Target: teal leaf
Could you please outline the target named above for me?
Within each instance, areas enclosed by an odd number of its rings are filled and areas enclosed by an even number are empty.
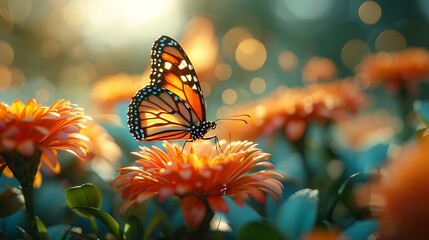
[[[99,208],[101,205],[102,196],[100,190],[95,185],[87,183],[79,186],[72,187],[67,189],[65,194],[66,196],[66,201],[69,207],[75,211],[79,215],[86,218],[91,218],[91,215],[87,215],[87,211],[80,211],[80,208],[76,207],[86,207]]]
[[[422,123],[426,126],[424,127],[429,127],[429,101],[422,101],[416,100],[413,105],[414,110]]]
[[[261,216],[251,207],[247,204],[246,203],[241,207],[237,206],[231,199],[227,198],[226,199],[229,208],[229,212],[226,216],[230,223],[232,228],[235,231],[239,231],[246,223],[261,221]]]
[[[378,227],[378,222],[375,220],[366,220],[362,221],[359,221],[355,223],[349,227],[344,231],[344,233],[347,237],[347,239],[355,240],[364,239],[369,239],[370,236],[377,231]]]
[[[274,227],[270,225],[259,222],[253,222],[247,224],[241,228],[241,229],[238,233],[238,238],[236,239],[243,240],[257,240],[262,239],[277,240],[281,240],[285,239],[283,235]]]
[[[17,188],[7,187],[0,195],[0,218],[6,217],[16,212],[22,208],[23,204],[19,197],[20,197],[21,193]]]
[[[49,240],[49,237],[47,229],[43,222],[42,222],[40,218],[36,217],[36,223],[39,234],[41,240]]]
[[[79,211],[88,216],[93,216],[102,222],[110,231],[116,238],[117,239],[123,239],[123,235],[120,226],[116,220],[109,214],[97,208],[91,207],[74,207],[73,209],[79,210]]]
[[[124,232],[126,239],[143,239],[144,233],[144,228],[143,224],[137,216],[131,215],[127,220],[124,227]]]
[[[276,221],[276,225],[279,230],[285,235],[287,239],[298,239],[302,235],[310,231],[313,227],[315,223],[318,214],[318,210],[319,194],[318,190],[307,189],[303,189],[298,191],[289,197],[282,205],[279,209],[278,215]]]

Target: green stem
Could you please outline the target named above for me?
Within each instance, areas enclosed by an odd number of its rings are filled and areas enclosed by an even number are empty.
[[[38,167],[40,163],[41,153],[37,148],[32,156],[24,156],[19,153],[14,151],[6,152],[0,152],[0,156],[2,156],[6,163],[6,164],[12,172],[14,176],[20,183],[22,190],[23,196],[25,200],[26,213],[27,215],[30,233],[34,240],[39,240],[40,238],[38,230],[35,216],[34,203],[34,191],[33,187],[36,173],[38,172]]]
[[[38,230],[37,225],[34,208],[34,190],[32,185],[30,186],[23,185],[21,184],[23,196],[24,196],[25,202],[26,213],[28,221],[29,227],[30,232],[34,240],[39,240],[40,238]]]
[[[98,228],[98,225],[97,225],[95,217],[91,217],[90,219],[89,217],[90,224],[92,229],[96,235],[97,235],[98,239],[102,239]]]
[[[403,128],[401,136],[402,143],[406,141],[411,137],[414,130],[411,126],[409,122],[409,114],[412,109],[412,107],[414,99],[411,98],[408,93],[405,84],[403,84],[400,88],[399,93],[398,91],[397,96],[399,103],[399,108],[401,116],[403,120]]]
[[[293,143],[297,151],[301,156],[304,169],[306,175],[304,185],[306,186],[310,186],[310,185],[313,180],[313,171],[312,171],[307,158],[305,142],[306,142],[307,129],[301,138]]]

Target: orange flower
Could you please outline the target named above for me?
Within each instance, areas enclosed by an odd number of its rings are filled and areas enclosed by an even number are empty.
[[[87,126],[81,133],[89,138],[88,148],[87,155],[86,159],[91,160],[91,164],[92,168],[96,170],[97,174],[104,179],[111,179],[115,176],[112,176],[121,157],[121,149],[115,142],[112,136],[100,125],[94,120],[88,122]]]
[[[393,53],[385,52],[381,52],[367,57],[357,68],[357,76],[365,85],[370,86],[376,85],[382,83],[392,92],[396,92],[401,88],[405,87],[411,94],[415,94],[417,90],[416,87],[416,82],[423,79],[428,80],[429,78],[429,53],[426,49],[420,48],[411,48],[398,52]]]
[[[211,141],[197,141],[189,149],[182,152],[180,148],[164,141],[165,152],[155,147],[151,149],[143,148],[139,153],[135,153],[140,159],[135,162],[135,166],[126,167],[119,170],[120,174],[112,183],[115,191],[121,194],[124,201],[120,209],[122,215],[131,205],[141,203],[154,196],[158,196],[160,202],[171,196],[178,196],[181,200],[181,209],[186,222],[192,227],[198,227],[203,220],[207,210],[217,211],[227,213],[229,208],[222,196],[229,196],[240,206],[251,197],[260,202],[264,202],[266,198],[264,193],[269,194],[277,201],[282,192],[283,185],[278,181],[283,177],[272,169],[273,165],[267,161],[268,154],[255,147],[256,145],[248,141],[227,143],[221,142],[222,154],[217,154],[218,149]]]
[[[429,163],[427,155],[427,149],[429,149],[429,139],[425,138],[404,148],[398,156],[391,161],[376,184],[372,184],[370,188],[366,188],[366,192],[370,191],[369,203],[373,208],[375,214],[377,214],[380,222],[380,235],[382,239],[426,239],[429,234],[429,229],[427,226],[429,219]]]
[[[353,114],[365,104],[365,97],[353,83],[349,81],[339,81],[334,83],[324,84],[317,84],[311,85],[305,88],[282,88],[268,97],[235,109],[233,114],[240,113],[245,113],[251,116],[244,132],[240,122],[234,121],[223,122],[221,126],[231,131],[231,136],[254,140],[260,136],[269,135],[279,130],[284,129],[287,138],[291,140],[296,140],[300,139],[305,131],[307,126],[310,122],[317,121],[322,122],[339,120]]]
[[[130,101],[131,97],[143,86],[149,84],[149,71],[145,71],[142,75],[136,75],[132,76],[125,74],[120,74],[106,77],[102,79],[95,83],[91,91],[92,99],[98,107],[99,106],[104,112],[113,112],[116,104],[122,101]]]
[[[352,119],[347,119],[344,121],[338,121],[336,125],[336,129],[335,133],[338,137],[338,144],[344,145],[352,149],[363,149],[376,143],[391,141],[399,131],[400,133],[401,125],[401,119],[390,114],[384,110],[379,110],[377,111],[360,115]]]
[[[309,233],[304,236],[301,237],[300,240],[345,240],[347,239],[345,236],[341,235],[340,231],[339,231],[335,229],[334,230],[330,229],[314,229]]]
[[[337,74],[337,69],[335,64],[331,59],[323,57],[311,57],[306,63],[303,68],[302,73],[302,77],[303,81],[310,83],[315,83],[326,80],[330,80],[334,78]]]
[[[67,151],[74,154],[81,159],[85,158],[87,146],[86,145],[87,138],[79,133],[84,126],[86,119],[83,113],[83,109],[79,108],[68,101],[62,100],[58,100],[49,107],[39,105],[35,99],[31,99],[25,104],[19,100],[15,100],[10,106],[0,102],[0,155],[8,166],[5,170],[5,175],[12,176],[10,165],[16,156],[21,156],[25,158],[40,157],[40,163],[38,169],[42,166],[58,174],[60,167],[57,156],[58,150]],[[41,185],[41,173],[37,171],[36,178],[34,185],[38,187]]]

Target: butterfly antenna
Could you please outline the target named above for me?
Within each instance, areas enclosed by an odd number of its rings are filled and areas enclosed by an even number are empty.
[[[241,121],[245,123],[246,124],[248,124],[247,120],[246,120],[242,118],[238,118],[240,117],[244,117],[251,118],[250,115],[246,114],[238,114],[240,115],[236,115],[226,118],[219,118],[215,120],[215,122],[220,121],[226,120],[237,121]]]

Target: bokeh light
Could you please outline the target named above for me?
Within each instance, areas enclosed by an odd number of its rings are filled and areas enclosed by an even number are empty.
[[[251,92],[255,93],[256,94],[261,94],[265,91],[266,87],[266,82],[263,78],[257,77],[255,78],[253,78],[250,83],[250,88]]]
[[[4,41],[0,41],[0,64],[6,65],[7,66],[11,65],[14,59],[14,51],[10,44]]]
[[[361,40],[357,39],[353,39],[349,41],[343,46],[343,47],[341,51],[341,58],[344,65],[350,69],[353,69],[365,56],[371,52],[371,51],[367,43]]]
[[[378,35],[375,41],[375,47],[377,51],[395,51],[405,49],[407,45],[405,37],[399,32],[399,31],[391,29],[387,29],[389,30],[385,30]]]
[[[215,74],[218,79],[222,81],[225,81],[231,78],[232,73],[232,69],[231,66],[225,63],[219,63],[215,68]]]
[[[222,95],[222,99],[225,104],[230,105],[234,104],[237,100],[238,96],[236,91],[233,89],[227,89],[223,91]]]
[[[278,56],[278,63],[282,70],[286,72],[289,72],[295,70],[298,64],[298,58],[294,52],[287,50],[283,50]]]
[[[265,62],[267,57],[267,52],[265,46],[258,40],[254,38],[247,38],[240,42],[235,52],[235,56],[236,60],[240,67],[248,71],[255,71],[261,68]]]
[[[359,17],[363,23],[370,25],[374,24],[378,22],[382,14],[382,11],[380,6],[377,2],[373,1],[366,1],[364,2],[363,2],[358,11]]]

